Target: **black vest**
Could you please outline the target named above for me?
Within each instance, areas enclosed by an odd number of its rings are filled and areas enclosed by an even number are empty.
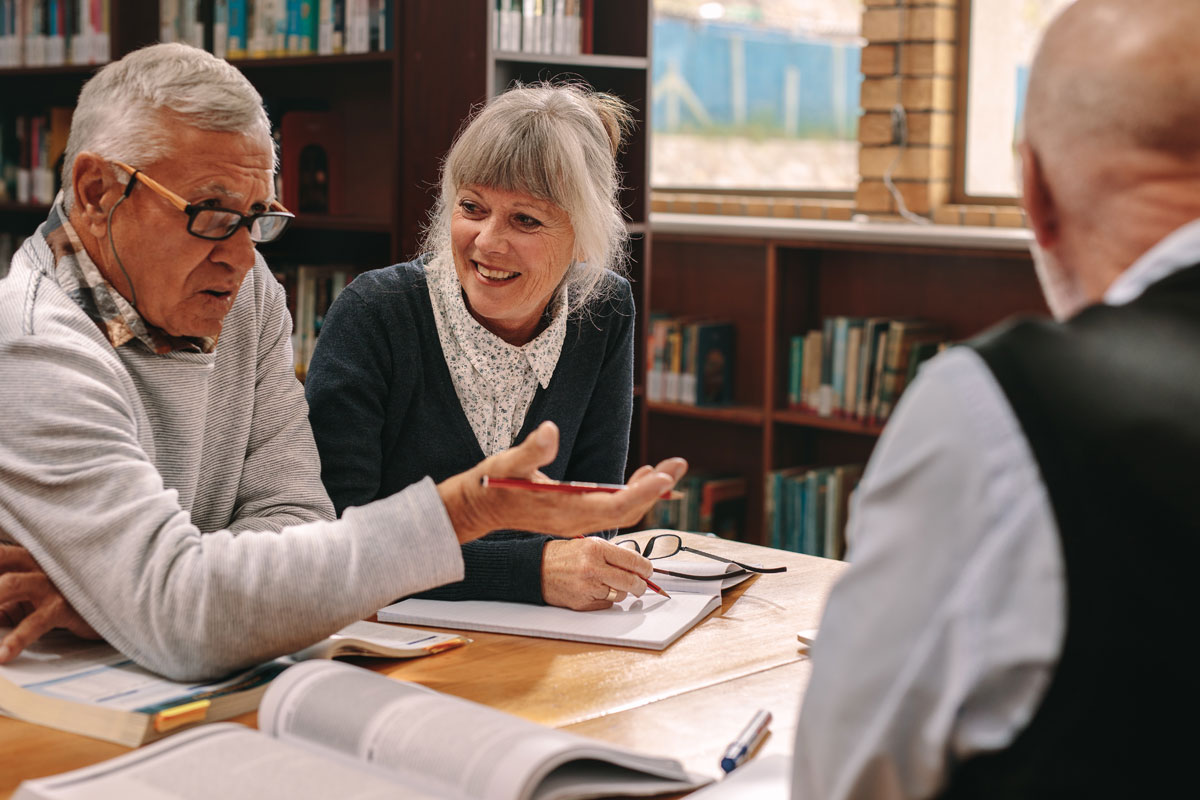
[[[1200,758],[1196,694],[1200,663],[1187,655],[1196,644],[1197,612],[1188,583],[1200,578],[1200,266],[1195,265],[1151,286],[1140,298],[1125,306],[1092,306],[1068,322],[1022,321],[983,335],[972,344],[995,375],[1029,441],[1049,495],[1059,532],[1066,571],[1067,619],[1063,652],[1046,694],[1030,723],[1006,750],[969,759],[951,770],[945,797],[984,798],[1163,797],[1194,795]]]

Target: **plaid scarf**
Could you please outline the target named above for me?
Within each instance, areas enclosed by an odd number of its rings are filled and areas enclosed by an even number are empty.
[[[146,322],[137,311],[103,276],[86,251],[62,209],[60,195],[41,230],[45,240],[55,258],[54,279],[98,327],[115,349],[135,340],[157,354],[174,352],[211,353],[216,345],[217,337],[184,337],[174,336]]]

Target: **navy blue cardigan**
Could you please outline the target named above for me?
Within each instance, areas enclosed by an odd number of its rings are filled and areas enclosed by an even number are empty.
[[[310,419],[322,462],[322,479],[338,512],[393,494],[429,474],[436,482],[472,467],[485,457],[458,400],[440,345],[421,260],[360,274],[336,299],[325,318],[305,383]],[[623,483],[632,413],[634,307],[629,282],[609,272],[607,298],[591,304],[590,313],[574,313],[568,321],[562,353],[548,388],[538,387],[517,441],[548,418],[561,430],[558,457],[542,471],[556,479]],[[447,599],[494,599],[541,603],[541,562],[546,536],[521,532],[498,532],[463,546],[465,579],[422,595]]]

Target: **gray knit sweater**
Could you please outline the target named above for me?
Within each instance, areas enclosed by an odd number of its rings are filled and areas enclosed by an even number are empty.
[[[0,536],[26,546],[77,611],[109,642],[145,668],[179,680],[208,678],[301,648],[399,597],[463,578],[460,548],[432,481],[427,479],[392,497],[350,511],[338,522],[324,490],[301,387],[292,375],[291,328],[281,288],[260,257],[243,284],[214,352],[154,354],[136,341],[115,349],[53,279],[53,256],[42,235],[34,235],[19,250],[0,288]]]

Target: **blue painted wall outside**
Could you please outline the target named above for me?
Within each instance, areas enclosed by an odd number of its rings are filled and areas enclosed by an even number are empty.
[[[785,32],[727,23],[710,23],[664,18],[655,21],[652,73],[654,97],[653,129],[657,132],[703,132],[706,127],[688,104],[660,89],[673,68],[706,111],[713,132],[774,136],[787,135],[785,88],[787,67],[793,67],[798,75],[798,90],[794,94],[793,130],[799,138],[855,139],[859,109],[860,54],[858,45],[800,37]],[[745,113],[743,122],[738,122],[735,101],[733,49],[743,47]],[[673,130],[667,103],[676,102],[677,122]]]

